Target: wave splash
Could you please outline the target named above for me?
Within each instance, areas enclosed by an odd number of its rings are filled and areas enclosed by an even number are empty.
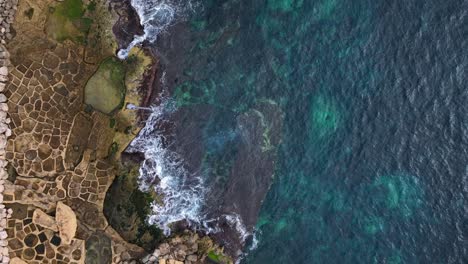
[[[254,232],[249,232],[238,214],[234,213],[221,215],[214,219],[208,219],[203,211],[203,207],[206,195],[209,190],[202,176],[189,173],[184,167],[184,161],[182,157],[169,149],[170,144],[162,128],[167,122],[169,115],[177,110],[169,100],[164,100],[160,106],[152,107],[152,112],[138,136],[128,147],[127,152],[132,153],[144,153],[144,159],[139,170],[139,189],[146,192],[152,188],[163,197],[161,203],[152,203],[152,211],[148,218],[149,224],[154,224],[163,230],[165,235],[170,235],[171,231],[170,224],[184,220],[195,228],[208,234],[223,232],[219,225],[220,222],[226,222],[238,232],[240,243],[245,243],[249,236],[253,236],[253,242],[249,250],[256,247],[257,239]]]
[[[144,35],[135,35],[133,41],[125,48],[118,51],[117,56],[121,59],[127,58],[130,51],[133,47],[147,41],[152,43],[156,41],[159,34],[160,34],[169,26],[181,19],[184,19],[189,10],[193,10],[194,6],[190,1],[159,0],[158,0],[131,0],[131,4],[139,16],[140,23],[144,29]]]
[[[155,224],[164,231],[165,235],[169,235],[171,231],[169,225],[172,223],[184,220],[190,223],[200,223],[200,216],[202,204],[205,194],[203,178],[190,174],[183,166],[183,160],[178,154],[168,149],[166,137],[163,134],[160,126],[164,123],[165,117],[174,110],[169,103],[163,103],[161,106],[153,107],[152,112],[140,134],[130,145],[127,151],[131,153],[139,152],[144,154],[144,160],[140,167],[139,185],[142,191],[147,191],[153,187],[157,193],[163,196],[161,203],[152,203],[152,214],[148,217],[149,224]]]
[[[184,167],[184,162],[182,157],[169,149],[168,142],[161,126],[168,120],[168,116],[176,110],[172,105],[170,100],[164,100],[160,106],[152,107],[152,112],[138,136],[128,147],[127,152],[132,153],[144,153],[144,160],[140,167],[139,186],[142,191],[149,191],[151,187],[159,194],[163,195],[161,203],[152,203],[152,212],[148,217],[149,224],[155,224],[164,231],[165,235],[171,235],[170,224],[184,220],[198,229],[207,233],[214,233],[223,232],[218,223],[223,220],[236,230],[242,243],[245,243],[247,238],[253,234],[253,247],[257,244],[255,233],[248,232],[240,216],[234,213],[221,215],[215,219],[208,220],[202,210],[206,194],[209,190],[201,176],[189,173]],[[170,26],[179,21],[183,20],[199,6],[196,1],[184,0],[131,0],[131,4],[135,10],[144,29],[144,35],[135,35],[133,40],[126,48],[119,50],[117,55],[121,59],[127,58],[129,53],[132,48],[146,41],[153,43],[157,40],[158,36]],[[161,80],[164,86],[164,74]]]

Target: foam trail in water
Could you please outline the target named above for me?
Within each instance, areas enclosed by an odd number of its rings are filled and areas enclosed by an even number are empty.
[[[177,18],[183,18],[187,9],[192,10],[192,5],[190,1],[183,1],[184,3],[180,3],[182,1],[172,0],[131,0],[131,4],[137,13],[141,24],[144,30],[144,35],[136,35],[133,40],[126,48],[119,50],[117,55],[121,59],[125,59],[133,47],[140,44],[145,41],[154,42],[160,33],[164,31],[167,27],[176,22]]]
[[[235,228],[239,235],[242,242],[246,242],[245,241],[248,237],[250,234],[247,230],[240,217],[238,214],[231,214],[229,215],[224,215],[225,218],[230,225],[235,227]]]
[[[180,156],[163,145],[165,138],[158,128],[170,109],[166,103],[154,108],[144,127],[137,138],[132,142],[128,150],[130,152],[142,152],[146,156],[140,168],[140,188],[145,191],[154,186],[156,192],[163,196],[162,204],[155,203],[151,206],[153,211],[148,220],[150,224],[155,224],[165,232],[166,236],[170,234],[169,224],[182,220],[186,220],[190,223],[199,223],[202,203],[204,196],[204,184],[202,178],[194,175],[190,175],[183,167],[183,161]]]
[[[246,242],[247,238],[249,238],[249,236],[252,236],[252,240],[250,245],[248,249],[248,251],[244,252],[239,256],[238,257],[235,264],[239,264],[243,258],[244,259],[248,254],[250,250],[251,251],[257,248],[259,242],[255,232],[248,232],[246,227],[243,222],[241,218],[238,214],[234,213],[230,214],[223,215],[223,216],[231,227],[234,227],[239,235],[240,240],[244,245]]]

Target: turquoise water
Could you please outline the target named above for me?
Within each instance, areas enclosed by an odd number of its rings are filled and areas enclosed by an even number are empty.
[[[258,243],[242,261],[248,263],[468,263],[467,230],[467,201],[468,97],[466,87],[468,35],[467,18],[468,2],[451,0],[408,1],[278,0],[252,1],[229,0],[223,1],[203,0],[188,22],[177,25],[159,40],[158,46],[167,67],[166,79],[171,92],[170,97],[179,109],[176,118],[179,125],[175,138],[190,168],[203,176],[212,193],[207,195],[205,211],[212,215],[226,211],[236,200],[236,196],[254,197],[262,185],[258,183],[241,185],[244,189],[229,190],[241,171],[266,178],[273,175],[269,189],[259,211],[249,211],[244,221],[249,230],[249,219],[255,214],[255,232]],[[257,124],[249,117],[260,116],[257,132],[263,135],[263,140],[245,141],[244,127]],[[262,103],[281,111],[281,116],[262,110]],[[248,238],[246,250],[252,242]],[[275,164],[272,169],[264,164]]]

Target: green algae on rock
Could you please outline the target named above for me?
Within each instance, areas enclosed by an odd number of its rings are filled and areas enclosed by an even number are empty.
[[[329,98],[322,96],[317,96],[312,99],[310,114],[309,118],[310,136],[312,139],[316,139],[320,140],[332,135],[338,128],[340,124],[341,120],[341,113],[339,108],[335,102]]]
[[[225,264],[232,263],[232,260],[228,257],[223,254],[223,252],[215,251],[216,250],[211,250],[207,255],[208,259],[213,262],[219,264]]]
[[[85,264],[94,264],[111,263],[112,259],[112,249],[111,240],[103,231],[98,231],[95,233],[86,240],[86,255]]]
[[[83,43],[93,21],[91,18],[84,17],[86,9],[82,0],[66,0],[49,8],[50,13],[47,24],[46,30],[49,36],[58,41],[63,41],[67,39],[74,41],[78,43]]]
[[[216,84],[214,80],[210,78],[210,80],[195,82],[186,82],[178,86],[177,87],[174,94],[176,101],[177,106],[183,106],[195,104],[211,104],[211,105],[215,104]]]
[[[387,209],[399,212],[402,216],[407,217],[412,216],[415,210],[421,206],[423,202],[423,191],[420,186],[416,177],[404,174],[397,174],[395,175],[385,175],[377,177],[371,187],[372,192],[375,193],[375,201],[379,204],[384,205]]]
[[[268,7],[273,10],[279,10],[283,12],[289,12],[295,9],[295,8],[299,8],[302,6],[303,2],[303,0],[268,0]]]
[[[122,167],[119,174],[113,182],[106,194],[104,202],[104,213],[109,223],[125,240],[140,246],[149,251],[151,250],[162,241],[163,237],[162,231],[156,227],[147,224],[146,219],[149,214],[151,209],[151,205],[155,200],[151,194],[142,192],[138,188],[137,180],[138,176],[138,165],[128,160]]]
[[[384,229],[384,222],[383,218],[375,216],[368,216],[370,217],[365,217],[362,221],[361,226],[363,230],[366,234],[373,235]]]
[[[95,109],[107,114],[110,114],[122,105],[125,95],[125,84],[124,80],[125,76],[125,68],[124,64],[114,57],[111,57],[103,60],[98,69],[92,77],[88,81],[85,88],[85,103],[92,106]]]

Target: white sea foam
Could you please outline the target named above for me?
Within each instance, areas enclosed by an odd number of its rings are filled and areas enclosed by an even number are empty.
[[[127,151],[131,153],[139,152],[144,153],[144,160],[140,166],[139,186],[142,191],[148,191],[151,187],[159,194],[163,196],[162,204],[154,203],[152,206],[152,212],[149,216],[148,220],[150,224],[156,224],[159,228],[163,229],[166,235],[170,235],[170,224],[182,220],[186,220],[191,224],[196,224],[194,228],[205,231],[207,233],[219,233],[222,229],[217,225],[223,217],[237,232],[242,243],[252,234],[247,229],[243,223],[241,217],[237,214],[224,214],[214,219],[207,219],[202,213],[202,207],[207,190],[203,178],[199,175],[190,174],[184,167],[184,161],[178,154],[170,150],[164,143],[169,143],[160,129],[161,125],[170,114],[174,112],[174,108],[169,100],[163,100],[166,102],[157,107],[152,107],[152,112],[138,136],[130,145]],[[254,237],[254,244],[256,244],[256,238]]]
[[[233,213],[233,214],[224,215],[222,216],[226,219],[230,226],[235,228],[239,236],[240,241],[244,244],[246,243],[247,238],[249,238],[249,236],[252,236],[252,240],[250,246],[249,246],[247,251],[242,252],[242,253],[237,259],[235,264],[239,264],[249,253],[251,251],[255,250],[258,246],[259,241],[256,235],[256,231],[252,232],[248,232],[246,227],[243,222],[241,218],[238,214]]]
[[[191,1],[163,0],[131,0],[131,4],[137,13],[141,24],[144,30],[144,35],[135,35],[133,40],[126,48],[119,50],[117,55],[121,59],[125,59],[133,47],[142,43],[145,41],[154,42],[156,41],[158,36],[169,26],[180,20],[185,18],[189,10],[192,10],[194,6]]]
[[[154,224],[163,230],[166,235],[170,234],[170,224],[186,219],[190,224],[196,224],[195,228],[208,233],[222,232],[218,224],[220,218],[224,218],[238,233],[242,244],[252,234],[248,232],[239,215],[235,214],[226,214],[214,219],[207,219],[202,213],[202,207],[207,190],[201,175],[193,175],[184,169],[182,157],[168,148],[168,142],[161,130],[160,126],[174,110],[169,100],[161,100],[164,102],[161,106],[153,107],[150,115],[139,135],[130,145],[127,151],[144,153],[144,160],[140,168],[140,176],[139,181],[141,191],[147,191],[152,188],[163,197],[162,203],[153,203],[152,212],[148,220],[150,224]],[[155,42],[160,34],[176,22],[185,19],[196,6],[191,0],[131,0],[131,4],[139,16],[140,22],[144,29],[144,35],[136,35],[131,43],[117,53],[119,58],[125,59],[132,48],[146,41]],[[165,72],[160,80],[165,87]],[[254,246],[257,239],[254,237]]]
[[[156,224],[159,228],[163,229],[166,235],[170,234],[169,224],[182,220],[186,220],[190,223],[199,223],[201,207],[204,197],[204,184],[202,178],[188,173],[184,168],[182,158],[176,153],[168,149],[163,143],[166,140],[159,127],[166,116],[171,113],[171,108],[167,102],[158,107],[154,107],[152,112],[140,134],[130,145],[128,151],[144,153],[145,158],[140,168],[140,189],[146,191],[150,188],[154,188],[156,192],[163,195],[162,204],[154,203],[152,206],[153,213],[149,216],[149,224]]]
[[[231,226],[235,228],[238,233],[243,244],[250,234],[251,235],[247,230],[240,217],[238,214],[230,214],[228,215],[224,215],[224,217]]]

